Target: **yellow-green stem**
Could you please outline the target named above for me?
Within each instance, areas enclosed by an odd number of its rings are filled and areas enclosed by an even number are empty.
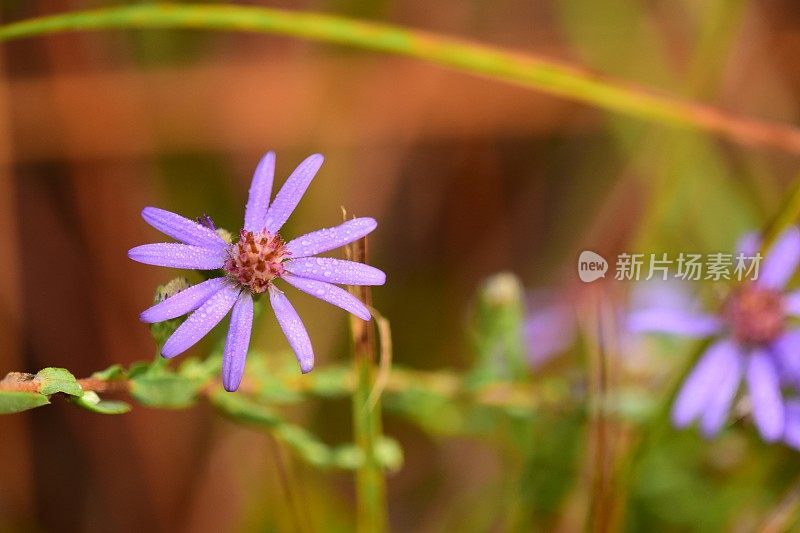
[[[352,408],[354,441],[364,454],[364,461],[356,472],[357,518],[357,530],[366,533],[379,533],[387,528],[386,489],[382,467],[376,457],[376,447],[382,433],[381,409],[380,398],[372,398],[371,394],[375,385],[377,372],[374,330],[371,323],[365,322],[353,316],[350,321],[353,341],[353,367],[356,383],[352,397]],[[350,245],[348,254],[353,260],[363,263],[367,263],[367,241],[366,237]],[[369,286],[351,287],[351,292],[370,308],[371,296]]]
[[[260,7],[229,5],[201,5],[158,3],[114,7],[48,16],[0,26],[0,42],[58,32],[120,28],[182,28],[279,34],[312,40],[340,44],[410,57],[456,70],[518,85],[641,119],[668,125],[696,128],[717,133],[739,143],[768,146],[800,154],[800,130],[791,126],[741,117],[717,108],[668,95],[557,61],[530,54],[525,54],[445,36],[386,24],[358,21],[337,16]]]

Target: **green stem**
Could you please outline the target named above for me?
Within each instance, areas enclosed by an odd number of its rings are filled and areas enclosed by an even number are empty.
[[[0,26],[0,42],[58,32],[120,28],[183,28],[279,34],[411,57],[449,68],[515,84],[641,119],[676,126],[697,128],[718,133],[739,143],[770,146],[800,154],[800,130],[787,125],[765,122],[737,116],[717,108],[679,99],[556,61],[529,54],[524,54],[453,38],[391,25],[358,21],[336,16],[259,7],[224,5],[193,5],[168,3],[122,6],[42,17]]]
[[[374,368],[370,361],[361,354],[356,353],[354,368],[358,381],[352,397],[354,432],[355,444],[365,453],[365,460],[356,473],[358,508],[358,530],[364,532],[377,532],[386,530],[385,483],[381,466],[376,459],[375,448],[382,431],[380,411],[380,404],[375,404],[371,409],[369,400],[374,380]]]
[[[377,533],[387,530],[386,489],[382,466],[377,458],[376,449],[382,434],[381,407],[380,398],[372,398],[372,392],[375,386],[377,370],[374,331],[370,324],[352,316],[351,321],[354,348],[353,367],[356,382],[352,397],[352,404],[354,441],[364,454],[364,461],[356,472],[357,518],[357,530],[366,533]],[[358,262],[367,263],[367,239],[363,238],[349,246],[349,255]],[[351,287],[351,291],[368,306],[372,306],[369,286]]]

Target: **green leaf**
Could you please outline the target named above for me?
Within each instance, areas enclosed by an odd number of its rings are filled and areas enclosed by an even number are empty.
[[[145,405],[154,407],[177,408],[185,408],[195,403],[200,390],[204,384],[204,380],[187,378],[178,374],[161,374],[155,375],[143,374],[131,379],[131,394],[136,400]]]
[[[221,390],[214,393],[211,397],[212,403],[227,416],[237,421],[253,424],[270,431],[275,438],[289,446],[302,459],[312,465],[320,467],[345,466],[341,464],[335,464],[334,455],[329,447],[303,428],[287,422],[267,407],[246,398],[240,394],[227,393]],[[349,457],[340,459],[346,463]]]
[[[355,470],[361,467],[364,462],[364,452],[357,446],[353,444],[336,447],[332,453],[330,459],[335,466],[342,469],[351,470]]]
[[[0,391],[0,414],[7,414],[20,412],[38,407],[49,403],[48,398],[40,393],[16,391]]]
[[[151,363],[143,361],[138,361],[131,364],[128,369],[127,373],[129,379],[132,379],[148,373],[151,368]]]
[[[315,370],[315,372],[303,375],[303,379],[309,380],[309,389],[315,394],[319,396],[333,398],[349,393],[348,383],[352,381],[352,369],[344,367],[329,367]]]
[[[109,401],[103,400],[93,391],[86,391],[83,396],[72,398],[72,402],[81,407],[90,411],[102,414],[107,414],[111,415],[128,413],[131,409],[131,406],[125,402],[117,401]]]
[[[57,393],[63,393],[74,396],[81,396],[83,392],[75,377],[67,369],[50,367],[44,369],[37,373],[34,379],[40,383],[39,393],[48,396]]]
[[[221,370],[221,355],[212,355],[202,360],[195,358],[187,358],[179,368],[178,373],[183,376],[190,379],[208,380],[216,376]]]
[[[254,424],[270,428],[274,428],[282,423],[281,418],[271,410],[264,406],[247,399],[240,394],[230,393],[224,392],[220,390],[214,393],[211,398],[214,405],[222,411],[227,416],[235,420]]]
[[[93,373],[91,377],[97,379],[105,381],[118,380],[126,378],[126,370],[119,364],[115,364],[105,369]]]
[[[375,450],[375,459],[380,463],[382,467],[395,472],[400,470],[404,461],[403,451],[399,443],[394,439],[385,436],[381,436],[376,443]]]

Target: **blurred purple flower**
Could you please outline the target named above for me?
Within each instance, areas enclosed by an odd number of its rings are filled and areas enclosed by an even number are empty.
[[[592,288],[582,286],[578,288],[556,290],[538,289],[529,293],[526,302],[526,314],[523,329],[529,366],[535,370],[570,348],[578,340],[579,326],[579,311],[593,305],[590,295]],[[658,279],[638,282],[633,286],[626,304],[612,293],[605,293],[601,296],[608,305],[605,311],[614,315],[610,318],[606,315],[603,320],[610,320],[614,331],[614,338],[607,340],[603,338],[604,331],[598,332],[600,343],[611,342],[607,347],[616,348],[628,363],[635,364],[636,349],[635,344],[636,340],[625,328],[625,315],[628,309],[638,309],[651,306],[654,301],[666,308],[684,308],[692,303],[688,295],[685,284],[674,281],[665,281]]]
[[[360,285],[382,285],[386,274],[375,268],[361,263],[316,256],[354,241],[370,233],[378,225],[373,218],[356,218],[332,228],[321,229],[285,243],[278,233],[297,205],[323,162],[323,156],[318,154],[308,157],[295,169],[271,203],[270,199],[274,174],[275,154],[269,151],[260,161],[254,174],[245,211],[244,226],[236,243],[230,244],[216,232],[212,221],[205,214],[199,223],[162,209],[147,207],[141,212],[145,222],[181,243],[142,244],[127,253],[134,261],[159,266],[205,270],[223,269],[223,276],[211,279],[186,289],[144,311],[139,318],[146,323],[162,322],[192,312],[164,344],[160,353],[166,358],[171,358],[187,350],[202,338],[233,309],[224,350],[222,374],[225,389],[232,392],[238,388],[243,374],[253,320],[253,297],[269,291],[270,302],[280,326],[295,354],[304,373],[313,369],[314,356],[309,336],[296,311],[284,294],[273,283],[276,277],[302,291],[346,310],[366,321],[372,317],[366,306],[345,290],[333,284]]]
[[[717,434],[724,424],[742,380],[746,382],[755,424],[764,440],[770,442],[784,438],[789,441],[790,417],[796,418],[798,423],[792,437],[800,445],[800,407],[784,403],[781,388],[782,383],[800,386],[800,330],[786,330],[787,315],[800,316],[800,292],[785,292],[784,288],[800,262],[800,231],[792,226],[782,234],[764,259],[758,279],[744,283],[729,295],[721,311],[714,316],[685,309],[656,307],[631,313],[627,326],[631,332],[661,332],[697,338],[716,337],[689,374],[677,396],[672,412],[673,423],[678,427],[684,427],[699,419],[701,430],[708,437]],[[757,237],[748,234],[740,244],[740,251],[750,254],[756,253],[759,244]]]
[[[543,365],[559,354],[563,352],[573,344],[577,336],[577,316],[570,298],[566,295],[558,292],[542,289],[533,292],[528,299],[523,331],[527,353],[528,362],[531,368],[536,369]]]

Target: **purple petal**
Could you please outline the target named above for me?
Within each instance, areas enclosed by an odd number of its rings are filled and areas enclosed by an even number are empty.
[[[181,324],[165,343],[161,352],[165,358],[171,358],[182,353],[195,344],[223,319],[239,297],[240,288],[232,284],[228,284],[208,299]]]
[[[762,286],[775,289],[782,289],[794,273],[800,262],[800,231],[796,226],[791,226],[780,235],[766,255],[757,281]]]
[[[232,311],[223,357],[222,372],[223,384],[226,391],[232,392],[238,389],[243,375],[253,322],[253,297],[248,291],[241,291]]]
[[[371,314],[364,304],[354,296],[348,292],[334,285],[319,281],[295,276],[286,273],[282,278],[288,283],[298,289],[324,301],[337,306],[347,311],[364,320],[370,320]]]
[[[796,449],[800,449],[800,402],[796,399],[785,402],[785,419],[784,440],[788,444]]]
[[[190,287],[151,307],[141,313],[140,318],[143,322],[150,323],[160,322],[178,317],[195,310],[201,305],[210,297],[225,286],[228,282],[225,277],[211,279]]]
[[[156,243],[137,246],[128,251],[128,255],[132,260],[146,264],[167,267],[206,270],[213,270],[223,266],[226,255],[226,248],[213,249],[176,243]]]
[[[299,316],[294,308],[284,294],[274,286],[270,286],[269,292],[270,296],[270,301],[280,326],[297,358],[302,372],[306,373],[312,370],[314,365],[314,357],[313,350],[309,336]]]
[[[524,335],[527,348],[529,361],[534,368],[543,364],[555,355],[563,351],[575,341],[576,335],[576,319],[569,306],[563,305],[552,305],[545,307],[541,307],[529,313],[524,325]]]
[[[690,282],[677,279],[671,279],[667,281],[657,278],[649,280],[636,282],[633,286],[629,296],[629,307],[632,311],[653,309],[664,309],[683,310],[688,313],[697,313],[699,303],[694,297]]]
[[[761,239],[758,232],[747,232],[738,240],[736,248],[737,254],[741,253],[747,256],[752,256],[759,252],[761,244]]]
[[[783,304],[786,312],[791,315],[800,317],[800,291],[794,291],[784,295]]]
[[[768,442],[773,442],[779,439],[783,433],[784,427],[784,411],[778,374],[773,363],[770,359],[768,354],[760,350],[755,350],[750,358],[746,374],[754,421],[763,439]]]
[[[227,244],[215,231],[196,222],[175,213],[154,207],[147,207],[142,210],[141,215],[146,222],[161,232],[186,244],[200,247],[213,249],[224,248]]]
[[[292,173],[276,196],[267,212],[265,226],[272,234],[277,233],[292,213],[304,194],[307,188],[322,164],[324,159],[321,154],[315,154],[305,159]]]
[[[256,168],[249,191],[248,201],[245,210],[245,214],[244,229],[254,232],[259,232],[264,229],[268,211],[273,182],[275,165],[275,153],[271,151],[263,156]]]
[[[771,348],[774,355],[777,361],[780,375],[784,381],[790,383],[796,387],[800,387],[800,330],[790,330],[783,333],[772,343]]]
[[[722,427],[726,420],[740,383],[742,372],[742,363],[740,355],[733,349],[727,352],[726,359],[718,369],[719,375],[715,384],[711,389],[711,395],[701,419],[701,431],[707,437],[711,437],[717,434]]]
[[[675,309],[659,308],[631,312],[628,317],[627,326],[628,330],[635,333],[642,332],[657,332],[692,337],[705,337],[717,333],[722,325],[722,321],[718,318],[710,315],[698,314]]]
[[[286,244],[287,248],[295,258],[306,257],[331,250],[352,242],[372,232],[377,226],[377,222],[368,216],[347,221],[335,227],[321,229],[296,238]]]
[[[311,257],[307,258],[293,259],[284,263],[286,270],[300,277],[337,284],[356,285],[384,285],[386,278],[385,274],[380,270],[372,266],[356,262],[324,257]]]
[[[672,412],[672,419],[675,426],[680,427],[687,426],[704,412],[712,400],[714,391],[727,367],[738,358],[736,346],[729,340],[721,340],[709,347],[686,378],[675,401]]]

